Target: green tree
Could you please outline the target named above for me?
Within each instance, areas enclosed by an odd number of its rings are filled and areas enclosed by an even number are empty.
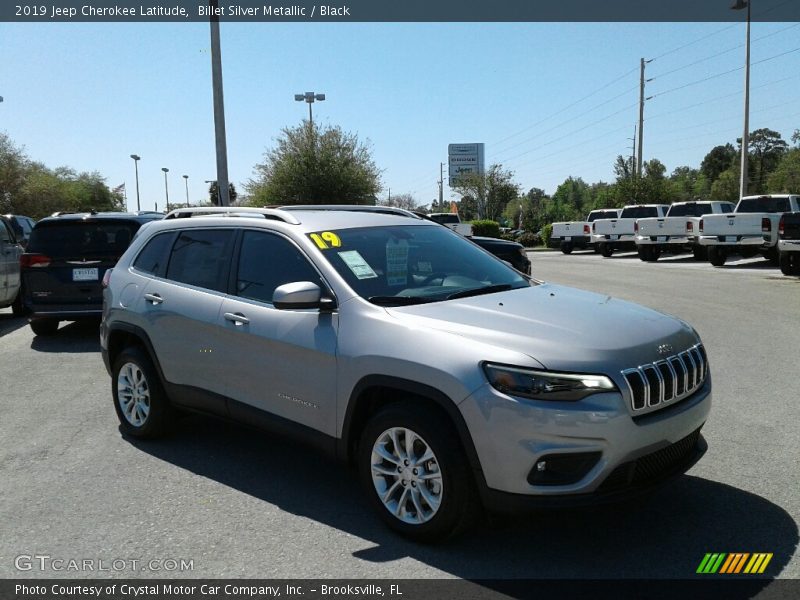
[[[800,129],[796,129],[792,135],[791,137],[791,141],[799,147],[800,147]]]
[[[26,172],[29,166],[29,161],[22,148],[15,145],[6,133],[0,133],[0,213],[12,212],[12,206],[25,182]]]
[[[769,193],[785,193],[800,194],[800,148],[788,151],[782,158],[776,169],[769,176],[767,182],[767,188]]]
[[[739,169],[734,167],[722,172],[711,187],[711,197],[715,200],[723,201],[738,202],[740,193],[739,174]]]
[[[219,206],[219,187],[217,181],[212,181],[209,186],[208,192],[209,196],[209,202],[211,206]],[[236,201],[238,197],[238,193],[233,183],[229,181],[229,199],[230,205],[235,205]]]
[[[516,198],[519,194],[519,185],[513,181],[513,172],[502,168],[500,164],[492,164],[484,174],[472,173],[459,177],[454,189],[463,196],[469,196],[475,200],[478,219],[486,219],[495,220],[499,219],[508,203]]]
[[[764,193],[766,189],[766,182],[770,173],[776,169],[789,146],[783,139],[779,132],[766,128],[761,128],[750,133],[749,144],[749,193]],[[741,147],[741,137],[737,141]]]
[[[700,169],[701,173],[712,183],[719,177],[721,173],[729,169],[734,163],[738,155],[737,151],[732,144],[728,143],[714,147],[704,158],[701,164]]]
[[[381,189],[380,172],[373,160],[368,144],[360,142],[356,134],[344,132],[339,126],[322,127],[305,123],[295,128],[285,128],[273,148],[265,153],[264,162],[256,165],[254,177],[248,181],[245,187],[249,195],[249,203],[254,205],[335,203],[340,204],[375,204],[377,194]]]

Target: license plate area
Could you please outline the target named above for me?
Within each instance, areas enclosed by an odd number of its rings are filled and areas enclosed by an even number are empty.
[[[667,238],[666,236],[657,236],[656,241],[659,242],[666,242]]]
[[[72,280],[77,282],[78,281],[97,281],[99,278],[99,268],[76,268],[72,270]]]
[[[572,239],[572,237],[570,236],[565,236],[564,239],[566,241],[571,241]]]
[[[737,236],[725,236],[725,242],[729,243],[733,243],[737,242]]]

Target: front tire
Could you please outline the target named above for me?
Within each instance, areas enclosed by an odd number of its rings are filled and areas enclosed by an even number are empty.
[[[112,392],[115,409],[123,432],[136,438],[158,438],[168,431],[174,419],[174,412],[163,389],[160,379],[150,358],[143,350],[137,347],[127,347],[115,360],[112,372]]]
[[[444,540],[469,526],[477,516],[480,510],[473,476],[457,435],[450,422],[437,411],[424,404],[412,401],[391,404],[378,411],[369,421],[362,432],[358,453],[358,468],[361,481],[370,503],[384,522],[392,529],[404,536],[419,542],[435,542]]]
[[[780,266],[781,272],[785,275],[793,276],[794,275],[800,275],[800,252],[780,252]]]
[[[708,254],[709,262],[714,266],[720,267],[724,265],[726,261],[727,257],[727,249],[715,246],[708,246]]]

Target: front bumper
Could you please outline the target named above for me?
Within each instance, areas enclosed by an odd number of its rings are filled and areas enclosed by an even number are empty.
[[[646,489],[690,468],[706,450],[699,432],[709,414],[711,402],[711,380],[710,375],[703,386],[691,396],[675,404],[633,419],[623,395],[618,392],[598,394],[579,402],[530,401],[505,395],[486,384],[459,405],[475,445],[485,485],[481,495],[488,506],[500,508],[506,502],[535,506],[596,503]],[[600,458],[578,481],[565,485],[532,485],[527,478],[539,461],[555,455],[583,454],[600,452]],[[696,433],[697,437],[683,453],[646,480],[629,476],[627,469],[638,461],[652,462],[652,458],[685,440]]]

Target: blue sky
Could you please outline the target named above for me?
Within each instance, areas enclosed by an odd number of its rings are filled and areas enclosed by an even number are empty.
[[[524,190],[538,186],[552,193],[567,176],[579,176],[590,182],[612,179],[612,164],[617,154],[628,154],[637,116],[639,57],[656,58],[647,67],[647,93],[644,158],[660,158],[670,171],[679,165],[697,166],[710,147],[741,137],[744,47],[744,23],[578,23],[424,24],[222,23],[221,28],[230,178],[240,188],[284,126],[295,126],[307,116],[307,105],[293,101],[295,92],[325,92],[327,101],[313,105],[315,121],[338,125],[370,141],[376,163],[383,171],[383,193],[412,193],[423,205],[436,197],[439,162],[445,162],[445,198],[453,197],[446,183],[447,143],[485,142],[487,164],[498,162],[511,169]],[[136,205],[132,153],[139,154],[142,209],[165,205],[162,167],[169,167],[170,200],[185,201],[183,174],[189,175],[189,199],[195,203],[207,197],[205,180],[216,179],[208,24],[8,24],[0,24],[0,96],[0,127],[33,158],[49,165],[101,171],[110,186],[127,183],[129,204]],[[800,123],[800,23],[754,23],[752,31],[751,128],[769,127],[780,131],[787,140]]]

